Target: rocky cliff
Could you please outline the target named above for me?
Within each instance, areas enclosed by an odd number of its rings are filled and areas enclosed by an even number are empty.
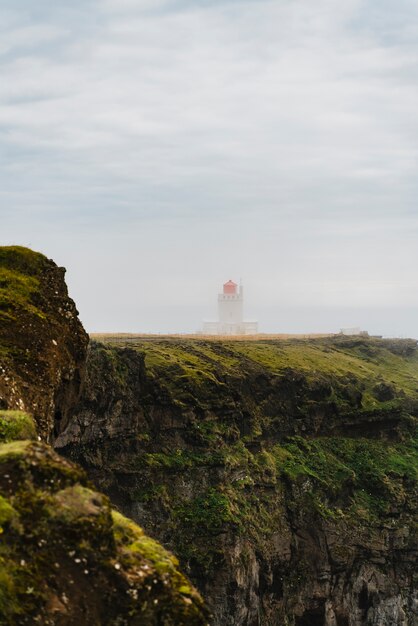
[[[11,246],[0,249],[0,408],[26,410],[34,416],[40,436],[45,440],[49,440],[55,425],[65,424],[79,392],[85,363],[88,338],[79,320],[75,304],[69,296],[64,279],[65,270],[44,256],[23,247]]]
[[[92,344],[88,355],[86,384],[72,420],[60,432],[54,446],[64,454],[82,464],[94,482],[125,512],[178,555],[183,566],[211,605],[214,625],[276,626],[416,626],[418,619],[416,566],[417,548],[417,473],[416,428],[418,405],[418,354],[415,342],[354,338],[328,338],[305,341],[141,341],[125,347]]]
[[[155,626],[205,626],[207,615],[200,596],[178,568],[177,560],[138,526],[111,507],[108,498],[96,491],[81,468],[57,455],[51,447],[42,442],[67,425],[80,390],[85,363],[87,336],[79,322],[74,304],[68,297],[63,270],[40,254],[18,247],[0,248],[0,625],[7,626],[42,624],[52,626],[116,626],[146,625]]]

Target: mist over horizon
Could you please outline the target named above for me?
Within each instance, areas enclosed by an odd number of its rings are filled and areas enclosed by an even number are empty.
[[[258,305],[247,297],[247,291],[244,284],[244,321],[258,321],[258,334],[298,334],[339,333],[341,329],[358,328],[371,334],[385,337],[418,338],[417,322],[418,318],[418,307],[372,307],[328,306],[290,305],[285,302],[281,305],[266,305],[264,301]],[[217,292],[209,295],[204,303],[191,303],[184,305],[166,303],[158,306],[147,303],[146,297],[121,311],[119,302],[108,302],[105,313],[103,309],[98,317],[94,320],[94,314],[84,320],[81,309],[80,314],[89,333],[119,332],[153,334],[188,334],[201,333],[203,321],[217,321]],[[114,319],[121,319],[119,326],[114,325]]]
[[[255,308],[252,315],[250,308],[244,318],[250,321],[259,321],[259,334],[294,334],[339,333],[342,328],[359,328],[375,335],[386,337],[409,338],[418,339],[417,323],[418,308],[406,308],[368,309],[337,307],[286,307],[280,308],[260,308],[257,315]],[[216,320],[216,308],[212,305],[211,310],[201,305],[192,307],[168,306],[162,308],[146,307],[138,307],[138,318],[128,317],[123,326],[114,326],[114,316],[110,313],[108,322],[105,318],[100,325],[92,320],[85,322],[86,330],[90,333],[122,332],[144,334],[193,334],[202,331],[202,321]],[[205,314],[209,311],[212,315]]]

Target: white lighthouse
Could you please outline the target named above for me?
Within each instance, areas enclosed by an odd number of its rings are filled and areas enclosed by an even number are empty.
[[[259,331],[257,322],[243,320],[243,285],[238,286],[232,279],[224,284],[222,293],[218,294],[218,321],[205,321],[203,324],[203,333],[210,335],[246,335],[255,334]]]

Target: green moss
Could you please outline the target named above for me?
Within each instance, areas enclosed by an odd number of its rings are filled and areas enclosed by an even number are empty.
[[[145,535],[140,527],[111,509],[107,498],[77,482],[77,478],[85,475],[82,471],[58,456],[45,444],[18,441],[0,445],[0,460],[7,460],[7,474],[9,478],[6,489],[11,491],[10,497],[0,496],[0,535],[4,530],[0,544],[0,623],[5,626],[21,623],[21,615],[26,623],[48,622],[54,619],[54,610],[49,608],[50,597],[68,597],[68,607],[73,621],[82,620],[83,611],[88,609],[91,614],[104,616],[110,624],[138,619],[138,623],[157,624],[187,624],[199,626],[207,622],[201,598],[179,570],[177,560],[159,544]],[[100,581],[100,595],[98,598],[95,583],[96,579]]]
[[[378,420],[390,419],[394,416],[402,422],[405,434],[413,428],[414,418],[407,412],[417,407],[418,354],[415,341],[392,342],[370,338],[343,338],[335,337],[316,340],[240,341],[233,342],[173,341],[139,342],[138,347],[144,351],[146,364],[162,385],[167,384],[173,400],[180,398],[189,406],[202,406],[202,400],[209,397],[210,384],[202,387],[202,380],[218,385],[212,399],[213,412],[221,400],[225,381],[245,378],[247,372],[256,367],[292,382],[300,416],[309,416],[311,403],[318,407],[317,393],[322,394],[329,406],[334,405],[341,413],[364,412],[364,419],[373,421],[374,411]],[[359,440],[336,437],[309,439],[299,437],[252,456],[245,447],[246,437],[240,437],[235,424],[219,420],[196,420],[190,424],[188,432],[200,446],[216,447],[215,453],[203,449],[199,452],[181,449],[169,454],[153,453],[142,457],[148,466],[177,471],[205,465],[218,464],[230,469],[242,468],[244,474],[233,483],[235,492],[249,487],[256,482],[273,485],[286,478],[293,482],[306,479],[311,481],[315,492],[309,504],[324,517],[342,508],[355,507],[356,498],[364,491],[375,494],[369,498],[368,510],[371,515],[394,504],[398,495],[403,493],[400,485],[401,481],[416,480],[416,452],[408,441],[392,445],[384,441]],[[397,397],[384,401],[377,400],[375,389],[384,381]],[[263,431],[257,424],[255,408],[250,437],[263,437]],[[271,418],[264,416],[260,420],[264,431],[270,428]],[[238,439],[232,446],[228,439]]]
[[[185,526],[201,533],[210,534],[217,534],[223,531],[226,524],[235,523],[237,519],[232,509],[230,500],[226,494],[214,488],[210,488],[203,494],[185,503],[176,509],[174,513],[177,519]]]
[[[10,624],[17,623],[15,620],[16,616],[20,614],[20,609],[17,594],[15,580],[13,573],[13,567],[5,559],[0,557],[0,623],[8,625]]]
[[[280,473],[293,481],[297,481],[300,477],[310,479],[313,485],[312,489],[315,497],[312,502],[319,512],[330,513],[332,507],[340,511],[343,503],[347,514],[352,514],[360,508],[365,509],[370,516],[377,516],[387,512],[402,499],[404,492],[403,483],[414,485],[418,480],[418,458],[416,441],[393,443],[363,439],[331,438],[319,438],[311,441],[296,436],[287,444],[273,448],[271,452],[277,458],[277,468]]]
[[[164,453],[148,453],[141,457],[138,457],[138,466],[146,466],[152,468],[177,469],[177,470],[181,469],[186,470],[202,462],[202,457],[200,454],[178,448],[170,454]]]
[[[113,531],[117,542],[124,546],[128,546],[140,536],[142,536],[143,532],[141,528],[131,520],[115,510],[112,510]]]
[[[287,509],[311,519],[314,525],[317,517],[333,521],[345,519],[345,523],[356,524],[362,521],[368,525],[381,524],[383,518],[394,514],[398,507],[408,511],[408,494],[415,492],[418,478],[418,458],[415,440],[394,443],[377,440],[325,437],[313,439],[294,437],[286,443],[274,445],[256,454],[238,452],[239,446],[226,447],[223,451],[224,467],[222,482],[201,492],[189,500],[175,493],[166,493],[165,508],[170,511],[176,549],[183,562],[192,563],[204,576],[213,573],[223,559],[221,545],[217,539],[229,530],[248,539],[261,550],[268,546],[272,536],[280,528]],[[224,461],[229,457],[235,460],[229,464]],[[149,494],[149,502],[157,495]]]
[[[48,506],[49,515],[53,518],[61,521],[67,524],[78,522],[82,519],[90,519],[92,523],[96,523],[95,518],[99,517],[103,511],[104,497],[88,488],[78,485],[74,485],[61,490],[54,495]]]
[[[31,439],[33,440],[37,438],[36,428],[32,416],[20,411],[5,411],[0,410],[0,442],[9,442],[15,440],[26,440]]]
[[[115,538],[118,545],[122,547],[125,557],[134,556],[139,556],[149,562],[150,566],[161,576],[169,575],[173,576],[179,593],[183,595],[195,595],[195,591],[184,577],[179,574],[178,569],[178,561],[176,557],[163,548],[159,543],[147,536],[139,526],[116,511],[112,511],[113,526]]]
[[[194,467],[205,466],[222,466],[231,468],[240,466],[247,463],[250,457],[250,453],[242,441],[239,441],[231,445],[220,444],[217,450],[194,451],[186,449],[178,448],[169,453],[158,452],[154,453],[147,453],[137,456],[135,463],[137,468],[145,467],[158,469],[164,469],[174,471],[186,471]]]
[[[2,267],[0,267],[0,289],[12,292],[14,295],[19,294],[23,299],[31,297],[39,288],[39,281],[35,278],[19,272]]]
[[[35,333],[39,332],[38,324],[49,321],[48,314],[49,303],[45,302],[44,292],[45,293],[43,276],[54,264],[41,254],[19,246],[0,247],[0,357],[6,361],[13,360],[14,365],[31,360],[31,352],[26,349],[33,342],[27,337],[30,332]]]
[[[24,457],[31,443],[30,441],[13,441],[13,442],[2,444],[0,446],[0,464],[8,461],[15,458]]]
[[[137,538],[129,547],[129,551],[133,553],[137,553],[150,562],[159,574],[173,572],[178,565],[177,559],[162,548],[162,546],[144,534],[143,536]]]
[[[122,388],[126,387],[129,372],[128,365],[120,358],[118,349],[110,349],[101,345],[97,345],[96,348],[100,356],[101,363],[100,364],[101,368],[106,370],[115,382]]]
[[[0,534],[2,534],[4,530],[5,526],[6,526],[17,518],[17,513],[13,507],[10,504],[4,497],[0,495]]]
[[[222,379],[223,371],[233,372],[235,367],[239,364],[239,358],[231,357],[228,351],[205,342],[191,344],[187,342],[162,342],[132,345],[145,354],[145,364],[150,375],[165,391],[168,397],[181,408],[192,403],[203,409],[211,408],[218,397],[225,395],[228,391],[226,383]]]
[[[43,254],[21,246],[0,246],[0,266],[6,266],[19,272],[32,275],[36,275],[48,262],[48,260]]]
[[[5,318],[14,319],[14,312],[20,308],[43,319],[46,319],[44,312],[35,305],[35,298],[39,291],[39,282],[37,278],[20,273],[0,266],[0,310]]]

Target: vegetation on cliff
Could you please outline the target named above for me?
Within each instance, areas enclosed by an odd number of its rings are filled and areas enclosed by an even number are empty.
[[[371,338],[335,336],[317,339],[300,339],[245,341],[205,341],[195,340],[177,341],[159,340],[126,345],[143,351],[149,375],[158,377],[168,392],[172,392],[174,400],[186,402],[191,399],[200,403],[208,396],[212,402],[214,387],[218,393],[225,386],[225,379],[243,378],[245,372],[258,372],[276,377],[294,373],[296,381],[317,391],[317,401],[326,398],[335,401],[341,408],[350,407],[374,410],[382,408],[392,409],[399,405],[405,406],[405,396],[418,403],[418,391],[416,383],[418,374],[418,353],[415,340],[384,340]]]
[[[418,461],[416,431],[418,408],[418,354],[415,341],[336,337],[313,340],[246,341],[160,340],[129,342],[125,347],[93,344],[89,352],[85,390],[72,422],[56,441],[60,449],[83,464],[98,483],[120,506],[172,549],[211,603],[216,624],[233,624],[239,613],[243,624],[323,624],[326,601],[335,603],[339,624],[345,624],[350,612],[358,611],[358,624],[366,623],[366,611],[374,611],[373,624],[382,623],[379,611],[397,590],[399,610],[408,613],[417,542],[416,527]],[[387,574],[378,591],[372,592],[363,568],[374,578]],[[219,593],[228,594],[222,602]]]
[[[0,286],[1,352],[1,356],[19,357],[23,358],[22,352],[26,352],[27,346],[22,344],[24,327],[21,323],[24,318],[45,322],[48,316],[47,312],[51,307],[51,303],[47,302],[42,287],[42,280],[46,272],[56,265],[41,254],[19,246],[2,246],[0,250]]]

